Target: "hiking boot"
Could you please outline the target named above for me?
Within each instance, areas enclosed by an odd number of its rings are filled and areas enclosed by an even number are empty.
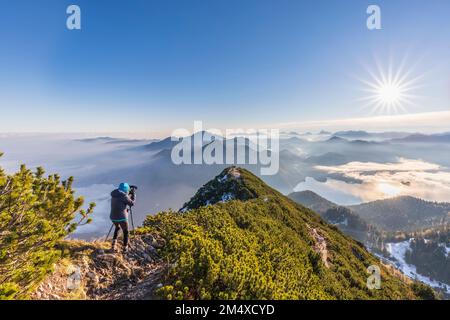
[[[128,253],[128,246],[124,246],[126,247],[123,247],[122,252],[124,254]]]
[[[116,240],[113,240],[112,243],[111,247],[111,251],[114,252],[116,251]]]

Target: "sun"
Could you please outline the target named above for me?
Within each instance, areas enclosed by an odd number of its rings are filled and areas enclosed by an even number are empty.
[[[402,87],[396,84],[391,84],[387,83],[389,84],[384,84],[378,88],[380,89],[376,90],[378,91],[379,99],[381,101],[385,104],[394,104],[399,102],[402,98]]]
[[[416,105],[418,95],[413,94],[413,91],[419,88],[419,81],[421,76],[412,77],[412,69],[405,72],[405,61],[403,61],[398,68],[395,68],[392,62],[388,66],[388,68],[383,68],[377,61],[376,66],[376,72],[369,69],[368,70],[371,79],[367,80],[360,79],[365,85],[364,91],[369,94],[359,100],[367,101],[363,107],[371,107],[372,113],[393,114],[397,114],[401,112],[407,112],[407,106]]]
[[[400,194],[401,191],[400,188],[389,183],[379,183],[378,186],[379,191],[381,191],[385,196],[394,197]]]

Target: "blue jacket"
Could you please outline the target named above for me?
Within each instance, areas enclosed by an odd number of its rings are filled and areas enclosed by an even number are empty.
[[[128,218],[128,206],[133,206],[134,202],[127,194],[117,189],[111,192],[111,207],[110,218],[113,222],[117,222],[126,221]]]

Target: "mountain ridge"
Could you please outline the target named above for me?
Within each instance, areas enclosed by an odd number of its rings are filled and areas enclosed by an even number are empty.
[[[233,167],[227,168],[197,191],[193,197],[177,212],[170,211],[147,217],[143,228],[150,232],[159,231],[164,239],[170,239],[165,249],[167,259],[177,261],[169,272],[160,293],[167,298],[193,299],[380,299],[417,298],[416,283],[398,275],[369,253],[363,246],[324,221],[314,212],[295,202],[268,186],[258,178],[245,169]],[[383,290],[371,290],[366,287],[367,267],[373,264],[379,265],[383,275]]]
[[[399,230],[410,231],[431,226],[437,223],[443,223],[443,221],[449,221],[450,213],[450,203],[444,202],[438,202],[428,201],[410,196],[400,196],[391,198],[364,203],[357,205],[347,206],[353,210],[364,219],[368,222],[388,231],[394,231]]]
[[[130,299],[366,299],[412,299],[435,298],[434,293],[430,288],[406,278],[368,252],[363,245],[346,236],[335,227],[327,223],[314,212],[288,198],[270,187],[246,169],[231,167],[226,169],[199,189],[180,211],[167,211],[147,216],[142,227],[138,228],[131,238],[131,251],[126,255],[109,252],[104,242],[79,243],[68,240],[60,249],[63,253],[69,251],[59,263],[59,267],[79,265],[81,271],[70,274],[70,287],[76,282],[78,273],[80,284],[72,290],[61,280],[66,279],[63,272],[51,274],[41,285],[33,297],[37,298]],[[377,265],[381,270],[382,286],[380,290],[369,289],[367,285],[367,267]],[[232,194],[225,199],[223,194]]]

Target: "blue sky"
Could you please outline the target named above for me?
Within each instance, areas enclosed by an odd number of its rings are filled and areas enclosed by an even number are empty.
[[[332,1],[240,0],[137,0],[117,1],[95,0],[64,0],[16,1],[0,0],[0,87],[1,131],[97,131],[123,131],[169,132],[178,127],[191,128],[193,120],[203,120],[206,126],[223,128],[273,126],[281,123],[356,118],[374,115],[370,110],[361,108],[362,84],[357,78],[370,79],[367,69],[375,70],[377,58],[383,67],[392,59],[394,67],[406,57],[406,69],[414,67],[412,75],[424,75],[416,93],[422,97],[417,105],[408,107],[407,113],[441,112],[450,110],[450,2],[446,0],[421,1],[415,0],[366,1],[362,0]],[[71,4],[80,5],[82,13],[82,31],[66,30],[66,7]],[[366,26],[368,4],[379,4],[382,15],[382,30],[369,31]]]

